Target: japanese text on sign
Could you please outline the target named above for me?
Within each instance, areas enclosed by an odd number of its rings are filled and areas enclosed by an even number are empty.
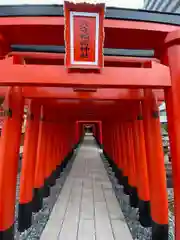
[[[83,21],[80,25],[80,53],[81,53],[80,57],[84,58],[88,58],[88,54],[90,49],[89,46],[89,27],[87,22]]]

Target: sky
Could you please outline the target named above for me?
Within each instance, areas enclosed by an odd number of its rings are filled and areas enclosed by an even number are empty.
[[[30,4],[61,4],[65,1],[61,0],[0,0],[0,5],[7,5]],[[143,6],[143,0],[105,0],[106,4],[106,6],[114,6],[118,7],[133,8],[142,8]]]

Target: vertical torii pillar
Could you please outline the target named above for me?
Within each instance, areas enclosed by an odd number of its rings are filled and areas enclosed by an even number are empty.
[[[118,163],[118,168],[116,176],[118,180],[118,182],[121,186],[122,184],[123,171],[122,173],[123,165],[123,160],[122,156],[121,141],[120,130],[120,126],[119,121],[116,126],[116,133],[117,145],[117,149],[116,147],[118,155],[118,160],[117,165]]]
[[[134,118],[134,126],[133,131],[134,143],[135,149],[134,147],[136,159],[136,167],[137,175],[136,173],[137,179],[138,191],[139,205],[138,203],[139,209],[139,220],[142,226],[145,227],[151,227],[150,204],[149,186],[147,166],[146,153],[145,142],[144,133],[143,118],[141,102],[139,102],[137,106],[137,110],[135,111]]]
[[[15,207],[16,199],[15,201],[16,193],[16,180],[18,168],[19,152],[21,134],[21,130],[23,115],[23,111],[24,103],[22,95],[22,89],[19,87],[12,87],[8,89],[7,94],[5,98],[4,110],[5,116],[4,125],[2,131],[1,141],[0,158],[0,240],[12,240],[14,237],[14,217]]]
[[[123,176],[122,181],[124,189],[124,193],[127,195],[131,194],[130,193],[129,178],[129,164],[127,152],[128,148],[127,150],[127,140],[126,133],[127,135],[126,129],[127,131],[126,124],[126,123],[123,119],[121,126],[120,131],[121,129],[121,145],[123,161]]]
[[[37,212],[42,208],[44,191],[45,171],[45,163],[44,165],[45,154],[47,139],[47,135],[45,131],[46,130],[45,117],[45,108],[42,104],[41,106],[41,110],[40,117],[38,140],[37,147],[36,164],[35,169],[34,188],[33,207],[33,211],[36,212]]]
[[[170,144],[172,159],[173,182],[174,188],[174,202],[175,224],[175,239],[178,240],[180,239],[180,185],[179,187],[180,181],[180,31],[174,31],[176,32],[169,33],[166,39],[166,43],[169,67],[170,67],[171,79],[171,84],[172,84],[171,88],[165,89],[165,97],[167,106],[168,128],[169,135],[170,139]]]
[[[75,123],[75,146],[78,147],[80,135],[79,137],[80,134],[79,133],[79,124],[77,120]]]
[[[115,149],[115,158],[113,159],[115,163],[116,167],[115,165],[115,175],[119,182],[121,180],[121,176],[120,161],[121,157],[120,155],[120,151],[119,140],[118,123],[116,123],[115,122],[113,131],[114,133],[114,143],[112,143],[116,146]]]
[[[52,151],[51,155],[52,167],[52,183],[51,181],[52,185],[51,186],[56,184],[56,166],[57,168],[56,163],[56,138],[57,134],[56,125],[56,120],[55,115],[52,120],[52,139],[51,137],[52,145],[52,149],[51,147]]]
[[[166,178],[164,162],[164,155],[162,145],[162,140],[161,136],[159,116],[159,112],[156,100],[153,95],[152,90],[146,88],[145,93],[145,99],[143,102],[144,127],[145,133],[145,139],[147,160],[148,172],[149,179],[150,199],[151,208],[152,226],[152,240],[168,240],[168,205],[166,185]]]
[[[116,128],[116,124],[114,123],[112,127],[111,133],[112,143],[112,148],[113,154],[112,158],[113,162],[113,167],[112,165],[113,173],[114,171],[116,178],[118,175],[118,158],[117,143],[117,139]]]
[[[99,121],[98,125],[99,123],[99,133],[100,137],[99,135],[100,145],[101,149],[103,144],[102,131],[102,121]]]
[[[48,197],[50,193],[50,189],[52,180],[52,176],[51,161],[51,157],[52,141],[52,137],[51,124],[49,116],[48,116],[46,120],[47,120],[46,123],[46,131],[47,137],[46,146],[45,163],[45,186],[44,197]]]
[[[138,205],[137,185],[137,166],[136,161],[138,161],[136,158],[135,153],[133,137],[133,133],[134,131],[132,121],[130,121],[126,124],[128,124],[127,128],[128,132],[127,141],[128,145],[128,149],[129,165],[129,176],[130,194],[130,203],[131,207],[135,207],[135,209]]]
[[[31,226],[32,214],[32,202],[33,198],[34,182],[34,176],[36,161],[37,145],[39,126],[40,109],[40,105],[34,100],[30,100],[28,106],[28,110],[26,126],[24,145],[21,174],[20,179],[20,191],[19,202],[18,225],[18,230],[21,232],[30,227]]]

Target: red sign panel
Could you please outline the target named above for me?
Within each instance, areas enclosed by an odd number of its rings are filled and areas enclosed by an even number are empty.
[[[65,1],[64,3],[65,9],[65,32],[66,54],[66,58],[65,60],[67,68],[73,70],[74,68],[83,69],[95,69],[100,70],[103,66],[103,53],[104,31],[103,21],[104,19],[104,4],[88,4],[82,3],[76,4]]]
[[[74,16],[73,22],[74,28],[74,59],[71,59],[75,62],[92,62],[92,63],[96,61],[96,17],[90,17],[78,16]]]

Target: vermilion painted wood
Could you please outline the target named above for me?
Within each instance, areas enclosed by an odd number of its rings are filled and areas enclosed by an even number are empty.
[[[172,87],[165,90],[167,110],[168,124],[168,129],[170,140],[170,146],[172,158],[173,183],[174,187],[174,201],[175,223],[175,239],[178,240],[180,239],[180,190],[179,186],[180,178],[180,150],[179,146],[180,142],[180,123],[179,125],[180,117],[179,105],[180,103],[180,93],[179,95],[180,87],[180,50],[180,31],[174,32],[169,34],[166,39],[166,43],[170,45],[167,48],[167,53],[169,65],[171,70],[172,82]]]
[[[87,106],[87,101],[70,101],[66,100],[66,101],[63,100],[58,102],[58,104],[54,101],[49,99],[47,101],[42,99],[39,99],[40,104],[44,104],[49,107],[49,109],[55,108],[57,112],[62,112],[66,113],[66,115],[60,116],[57,121],[60,120],[74,119],[75,122],[77,119],[85,121],[95,121],[98,119],[104,119],[106,118],[108,120],[113,117],[119,117],[123,118],[124,114],[125,112],[126,114],[126,109],[130,108],[132,101],[122,101],[124,100],[118,101],[88,101],[88,109]],[[69,111],[66,110],[68,109]]]
[[[49,65],[53,65],[55,64],[58,65],[64,65],[65,54],[61,53],[53,53],[33,52],[20,52],[14,51],[16,52],[10,52],[8,55],[8,57],[17,56],[23,59],[29,63],[30,60],[31,64],[43,64],[43,61],[46,60],[46,64],[47,63],[49,59]],[[113,56],[103,56],[105,65],[110,64],[112,65],[113,63],[116,67],[117,64],[124,63],[128,63],[130,68],[131,66],[133,67],[135,63],[149,63],[149,67],[151,64],[151,62],[156,61],[154,62],[158,62],[160,61],[156,58],[139,57]],[[52,64],[52,60],[53,60],[53,64]],[[37,61],[38,59],[38,63]]]
[[[24,104],[22,96],[22,89],[18,87],[13,88],[9,88],[5,101],[5,105],[4,106],[6,110],[12,109],[12,117],[6,115],[4,125],[2,131],[1,144],[0,167],[0,210],[1,208],[0,215],[0,232],[9,230],[11,234],[11,228],[14,223],[15,200],[16,194],[16,183],[18,170],[19,150],[20,145],[21,129],[23,112],[23,108]],[[9,143],[13,138],[13,141],[10,145]],[[6,187],[10,185],[12,187]]]
[[[105,32],[105,47],[115,48],[154,49],[158,49],[164,42],[164,36],[168,33],[179,29],[179,26],[175,26],[166,24],[162,24],[149,22],[125,20],[106,19],[104,20]],[[14,44],[39,44],[64,45],[64,17],[1,17],[1,21],[0,26],[5,31],[8,36],[8,41]],[[118,38],[112,37],[117,35],[122,37],[120,42]]]
[[[123,157],[123,176],[125,177],[129,177],[128,164],[127,148],[126,139],[126,135],[127,131],[126,131],[127,129],[125,125],[125,124],[124,120],[120,126],[120,130],[121,136],[122,142],[121,140],[122,145],[121,145]]]
[[[148,173],[146,156],[146,152],[144,136],[144,129],[143,122],[142,107],[140,103],[139,103],[133,117],[134,119],[133,124],[134,128],[133,129],[134,147],[136,159],[137,182],[138,186],[138,193],[139,199],[148,202],[146,201],[150,201],[149,190]]]
[[[51,161],[48,160],[51,159],[51,134],[50,123],[48,120],[46,123],[46,131],[47,137],[46,148],[45,152],[46,150],[45,158],[44,163],[45,161],[45,179],[48,179],[50,177],[51,173]]]
[[[34,86],[43,86],[76,87],[84,87],[117,88],[129,88],[150,87],[158,88],[167,87],[171,86],[171,82],[170,77],[169,68],[163,65],[156,63],[153,64],[152,68],[118,68],[108,67],[103,69],[101,74],[95,73],[84,73],[86,74],[78,73],[68,73],[64,66],[41,66],[41,72],[38,65],[14,65],[7,61],[0,61],[1,74],[0,79],[0,86],[15,85],[20,85],[25,86],[29,85]]]
[[[79,88],[79,92],[75,92],[73,89],[69,88],[65,88],[47,87],[24,87],[23,90],[23,95],[27,98],[35,98],[66,99],[72,99],[87,100],[85,99],[94,100],[108,100],[129,99],[143,99],[143,91],[136,89],[98,89],[97,88],[95,92],[92,92],[84,91]],[[164,98],[163,95],[163,91],[158,90],[160,91],[157,91],[158,99],[162,100]],[[2,95],[4,91],[5,93],[5,89],[2,89]],[[1,94],[1,87],[0,89],[0,96]]]
[[[138,187],[137,184],[137,178],[136,173],[137,175],[136,162],[134,150],[133,133],[133,129],[134,130],[132,126],[132,122],[128,122],[126,123],[127,127],[127,156],[129,160],[129,183],[131,187]]]
[[[168,224],[168,206],[166,186],[166,179],[164,161],[164,155],[163,151],[162,142],[158,112],[159,111],[155,100],[151,90],[145,90],[146,99],[143,103],[144,128],[145,136],[146,153],[147,157],[147,162],[149,181],[150,193],[151,209],[151,213],[152,219],[155,223],[160,224]],[[156,165],[156,167],[153,166]]]
[[[22,204],[31,202],[33,198],[34,179],[35,167],[36,163],[37,145],[39,127],[40,107],[34,100],[30,100],[28,106],[28,116],[26,126],[26,130],[24,144],[23,158],[20,182],[20,203]]]
[[[46,124],[44,118],[45,120],[45,110],[44,106],[41,106],[41,112],[39,122],[39,130],[37,146],[36,164],[35,169],[35,175],[34,184],[34,188],[39,189],[43,188],[44,184],[45,174],[45,166],[44,161],[46,153],[47,133],[46,135]]]
[[[97,89],[96,92],[74,92],[74,90],[70,88],[45,87],[24,87],[23,90],[23,96],[26,98],[38,98],[59,99],[79,99],[84,100],[88,99],[93,100],[121,100],[125,99],[138,100],[142,100],[144,95],[142,90],[140,89]],[[164,91],[160,89],[157,89],[153,91],[156,97],[159,101],[163,101],[164,99]],[[0,87],[0,96],[5,96],[7,89],[7,87]]]
[[[118,121],[116,130],[117,134],[117,142],[118,158],[118,167],[122,172],[123,168],[123,156],[122,143],[121,134],[120,127],[121,123],[122,122]]]

